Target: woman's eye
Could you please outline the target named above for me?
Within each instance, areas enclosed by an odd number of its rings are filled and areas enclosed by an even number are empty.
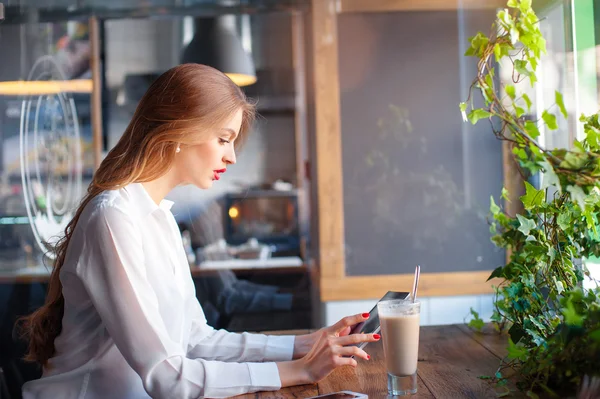
[[[221,144],[227,144],[231,142],[225,139],[221,138],[219,139]]]

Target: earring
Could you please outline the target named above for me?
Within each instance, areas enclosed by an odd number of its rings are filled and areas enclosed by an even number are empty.
[[[176,148],[176,153],[180,153],[181,150],[179,146]]]

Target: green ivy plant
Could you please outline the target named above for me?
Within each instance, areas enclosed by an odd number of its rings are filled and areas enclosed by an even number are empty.
[[[568,117],[561,92],[555,92],[555,104],[543,112],[539,120],[531,120],[531,99],[519,89],[519,83],[535,85],[537,68],[542,54],[546,53],[546,44],[539,28],[539,20],[532,8],[531,0],[509,0],[506,8],[498,12],[489,37],[480,32],[470,39],[470,47],[465,55],[477,58],[477,76],[470,88],[469,98],[459,106],[464,118],[472,123],[488,119],[495,137],[509,142],[524,178],[541,174],[542,182],[538,189],[525,180],[525,195],[520,197],[524,210],[514,218],[505,213],[492,196],[490,209],[492,216],[490,230],[495,244],[510,251],[511,256],[507,264],[494,270],[489,279],[499,278],[501,282],[495,289],[493,321],[508,328],[508,354],[495,377],[501,381],[506,368],[517,369],[518,387],[532,397],[537,397],[537,393],[575,392],[585,376],[600,376],[600,289],[582,290],[582,282],[589,273],[581,260],[600,255],[600,127],[598,115],[580,118],[586,138],[574,142],[571,148],[546,149],[538,142],[542,123],[549,130],[557,130],[557,117]],[[512,83],[499,83],[495,69],[501,60],[513,68]],[[501,198],[505,201],[509,200],[508,192],[503,188]],[[475,93],[480,93],[483,101],[475,101]],[[476,314],[474,324],[482,326]]]

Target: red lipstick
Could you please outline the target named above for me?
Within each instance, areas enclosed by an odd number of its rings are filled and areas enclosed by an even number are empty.
[[[225,169],[218,169],[220,170],[215,170],[213,171],[214,175],[213,177],[215,181],[220,179],[220,174],[225,172],[227,170]]]

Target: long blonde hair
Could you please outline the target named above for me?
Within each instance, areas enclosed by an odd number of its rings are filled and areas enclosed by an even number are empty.
[[[75,215],[66,228],[63,236],[54,249],[56,255],[45,304],[32,314],[20,320],[21,333],[29,340],[28,352],[25,359],[46,365],[55,352],[54,340],[61,333],[64,310],[64,300],[60,278],[60,271],[64,263],[69,243],[81,213],[89,202],[103,191],[117,189],[133,182],[151,181],[165,174],[172,165],[178,145],[198,143],[207,139],[211,131],[230,118],[239,110],[243,110],[243,118],[237,145],[243,141],[254,119],[254,107],[246,98],[243,92],[224,74],[213,68],[198,64],[183,64],[169,70],[156,79],[141,99],[130,123],[117,144],[107,155],[97,170]]]

